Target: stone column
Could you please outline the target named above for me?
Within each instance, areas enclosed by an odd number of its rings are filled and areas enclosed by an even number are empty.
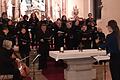
[[[2,0],[0,0],[0,4],[1,2],[0,7],[0,17],[2,13]]]

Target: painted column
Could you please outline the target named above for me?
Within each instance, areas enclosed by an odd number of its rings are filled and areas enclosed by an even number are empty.
[[[2,0],[2,1],[1,5],[2,3],[1,7],[2,9],[1,8],[2,12],[6,12],[7,10],[7,5],[6,0]]]
[[[47,4],[48,8],[47,6],[48,12],[47,14],[50,18],[50,0],[48,0]]]
[[[0,17],[2,13],[2,0],[0,0],[0,4],[1,2],[0,7]]]
[[[12,14],[13,12],[12,16],[13,14],[13,19],[15,19],[15,0],[13,0],[12,5],[13,5],[12,8]]]
[[[66,15],[66,0],[62,0],[62,15]]]
[[[45,16],[48,17],[48,0],[45,0]]]
[[[53,17],[52,12],[52,0],[49,0],[50,4],[50,17],[52,18]]]

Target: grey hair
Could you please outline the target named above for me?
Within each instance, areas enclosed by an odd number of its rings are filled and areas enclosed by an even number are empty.
[[[7,48],[5,49],[10,50],[12,47],[12,43],[13,45],[12,41],[8,40],[3,40],[3,44],[2,47]]]

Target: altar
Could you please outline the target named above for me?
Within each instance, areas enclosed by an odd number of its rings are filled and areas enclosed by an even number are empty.
[[[65,50],[64,53],[62,53],[58,51],[50,51],[49,53],[50,57],[54,58],[57,62],[60,58],[61,59],[65,61],[65,64],[66,62],[68,66],[64,71],[64,79],[67,80],[92,80],[93,78],[92,66],[95,61],[96,61],[93,57],[93,56],[104,55],[106,54],[106,51],[102,50],[103,51],[100,51],[96,49],[86,49],[88,50],[83,50],[82,52],[78,50]]]

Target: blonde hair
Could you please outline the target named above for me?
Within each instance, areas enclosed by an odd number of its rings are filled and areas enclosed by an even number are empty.
[[[5,49],[10,50],[12,47],[12,41],[8,40],[3,40],[3,46],[1,47],[7,48]]]

